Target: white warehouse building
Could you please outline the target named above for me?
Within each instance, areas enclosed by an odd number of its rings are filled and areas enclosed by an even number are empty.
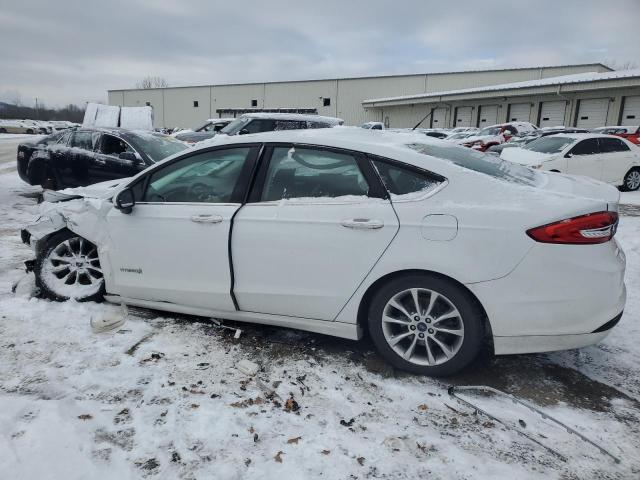
[[[411,127],[426,117],[422,127],[485,126],[507,121],[529,121],[544,127],[557,125],[595,127],[607,124],[640,124],[640,71],[613,71],[602,63],[493,70],[313,80],[137,89],[108,90],[109,105],[123,106],[152,106],[154,110],[154,124],[155,128],[196,127],[208,118],[231,117],[250,111],[285,111],[317,114],[343,118],[346,125],[358,125],[368,121],[379,121],[391,128]]]

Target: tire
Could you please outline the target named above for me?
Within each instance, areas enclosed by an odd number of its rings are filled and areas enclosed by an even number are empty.
[[[640,169],[636,168],[633,168],[625,175],[622,187],[623,191],[637,191],[640,187]]]
[[[58,190],[58,183],[54,173],[50,168],[46,167],[42,175],[41,184],[42,189],[54,190]]]
[[[29,129],[25,132],[28,134],[32,134],[35,132],[31,129]]]
[[[79,301],[101,301],[105,292],[104,283],[96,246],[87,240],[66,229],[55,233],[46,239],[44,247],[39,254],[36,260],[35,269],[36,284],[40,291],[42,296],[57,301],[65,301],[71,299]]]
[[[369,308],[368,323],[370,336],[379,353],[395,368],[416,374],[435,376],[447,376],[458,372],[470,364],[480,352],[484,338],[483,311],[467,291],[453,282],[434,275],[422,274],[410,274],[391,280],[375,293]],[[416,291],[421,312],[417,316],[414,297]],[[403,358],[402,352],[407,353],[410,349],[409,359]],[[394,347],[390,343],[393,339],[398,340]],[[447,348],[447,354],[441,344]],[[401,307],[396,308],[392,303]],[[447,333],[454,331],[458,334]]]
[[[0,128],[0,133],[7,133],[7,130],[4,128]]]

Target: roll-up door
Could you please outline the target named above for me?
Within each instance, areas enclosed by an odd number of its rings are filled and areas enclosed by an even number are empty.
[[[530,122],[530,116],[531,104],[527,102],[528,103],[515,103],[509,105],[509,112],[508,121],[511,122]]]
[[[432,128],[445,128],[447,125],[446,120],[447,112],[447,108],[437,108],[433,110],[433,111],[431,124]]]
[[[621,125],[640,125],[640,96],[629,96],[624,98],[624,103],[621,121]]]
[[[579,100],[577,119],[576,126],[582,128],[594,128],[604,126],[606,125],[607,116],[609,104],[609,98],[601,98],[597,99],[589,99]]]
[[[454,127],[470,127],[472,120],[472,107],[457,107],[455,111],[455,120]]]
[[[481,105],[479,111],[478,126],[481,128],[492,125],[494,125],[497,123],[498,109],[498,105]]]
[[[540,113],[539,127],[546,127],[565,126],[565,119],[566,101],[552,101],[550,102],[542,102]]]

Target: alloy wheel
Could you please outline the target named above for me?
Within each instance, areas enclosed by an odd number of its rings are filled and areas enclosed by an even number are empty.
[[[427,366],[439,365],[445,363],[453,358],[461,348],[464,338],[464,324],[458,308],[445,296],[433,290],[422,288],[411,288],[395,294],[386,304],[383,310],[382,323],[382,329],[385,340],[395,353],[405,360],[416,365]]]
[[[64,241],[49,251],[42,264],[41,275],[48,288],[59,296],[79,299],[88,297],[98,292],[102,287],[104,280],[99,260],[96,246],[81,237],[73,237]]]
[[[640,186],[640,171],[638,170],[634,170],[628,173],[626,180],[626,186],[628,190],[637,190]]]

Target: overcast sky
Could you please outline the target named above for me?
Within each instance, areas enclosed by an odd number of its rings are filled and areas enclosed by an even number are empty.
[[[131,88],[145,75],[162,76],[171,86],[409,73],[614,61],[620,64],[630,61],[640,66],[640,2],[636,0],[590,1],[511,1],[473,0],[433,1],[421,0],[311,1],[112,0],[0,0],[0,100],[13,100],[19,92],[24,104],[32,104],[36,97],[50,105],[106,100],[107,89]]]

